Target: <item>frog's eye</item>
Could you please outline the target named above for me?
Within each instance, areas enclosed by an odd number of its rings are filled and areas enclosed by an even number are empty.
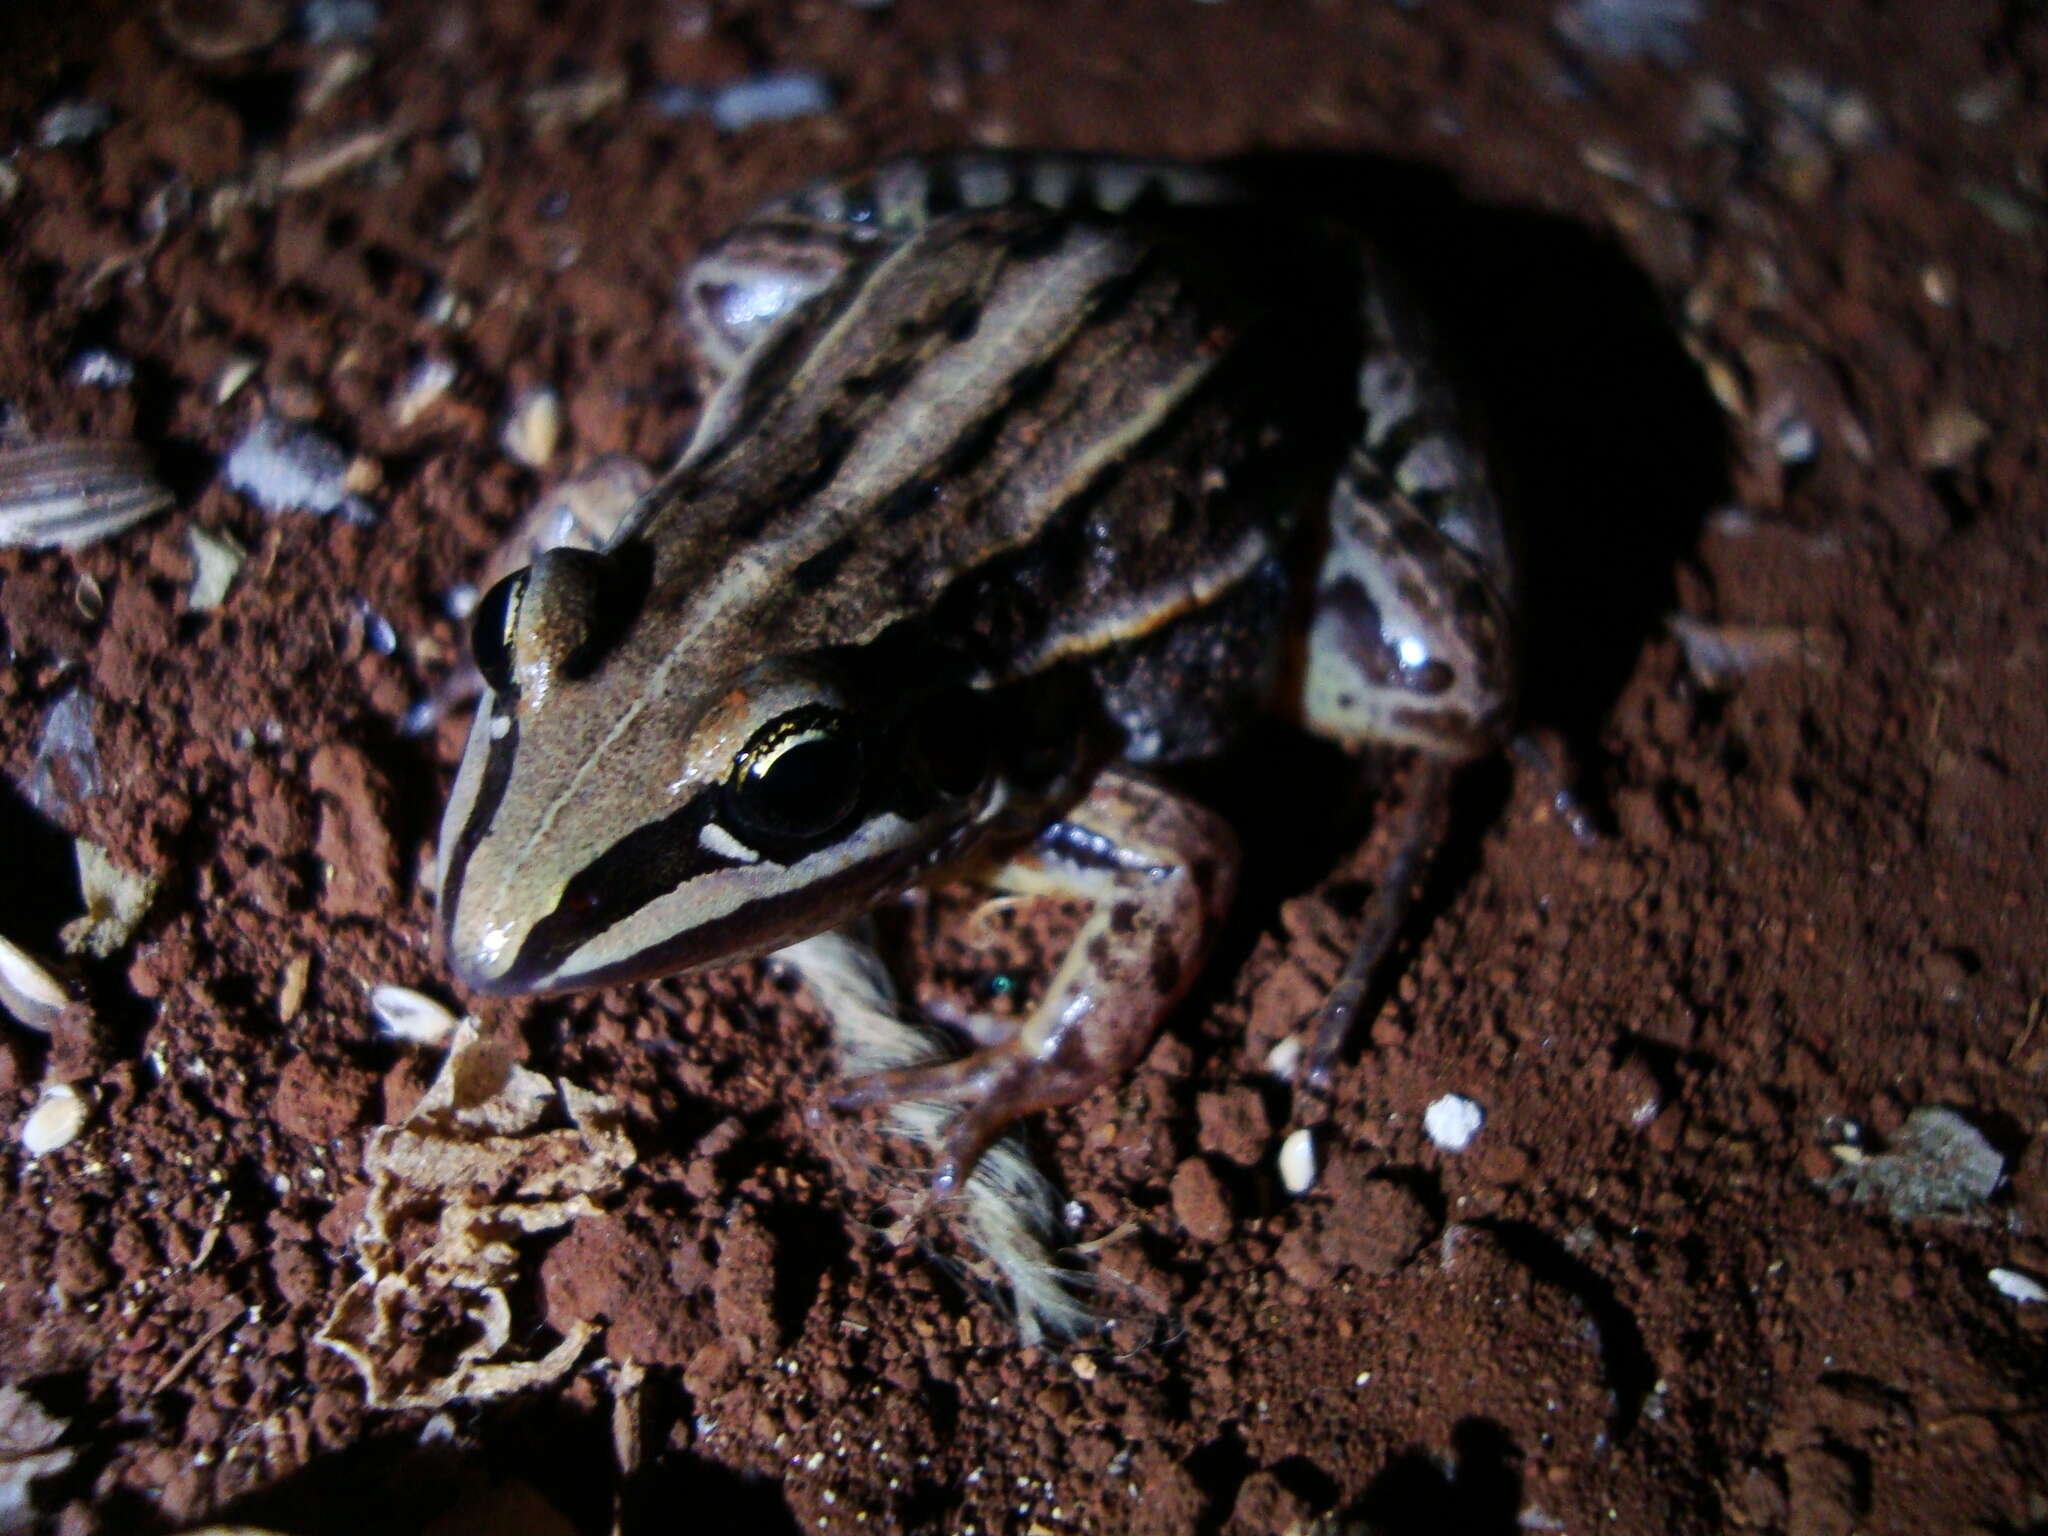
[[[596,552],[559,546],[542,552],[531,565],[494,585],[479,604],[474,619],[472,649],[480,671],[501,698],[516,693],[531,705],[541,705],[556,680],[584,676],[622,631],[636,604],[622,577],[624,565]]]
[[[474,614],[472,633],[472,652],[479,670],[492,690],[501,696],[509,693],[513,685],[514,642],[521,604],[531,569],[523,568],[495,583],[479,603]]]
[[[822,838],[838,828],[853,814],[862,799],[865,750],[855,726],[845,714],[820,706],[811,706],[786,714],[760,730],[736,758],[728,785],[727,808],[737,830],[773,841],[807,842]]]

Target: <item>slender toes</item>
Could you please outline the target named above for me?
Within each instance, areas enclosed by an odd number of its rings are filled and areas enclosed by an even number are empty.
[[[1014,1116],[1008,1112],[1000,1096],[965,1108],[948,1129],[942,1152],[934,1171],[933,1186],[935,1197],[945,1198],[957,1190],[970,1177],[984,1154]]]
[[[829,1093],[828,1101],[835,1109],[852,1110],[919,1099],[954,1101],[971,1099],[987,1091],[997,1068],[979,1053],[953,1060],[941,1061],[867,1074],[844,1082]]]

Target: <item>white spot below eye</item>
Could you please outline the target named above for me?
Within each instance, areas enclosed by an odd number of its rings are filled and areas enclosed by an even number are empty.
[[[699,843],[702,848],[715,856],[746,863],[758,862],[760,856],[715,822],[707,822],[699,832]]]
[[[1396,647],[1399,660],[1403,668],[1409,669],[1419,668],[1429,660],[1428,646],[1418,638],[1409,636],[1401,638]]]
[[[493,717],[490,722],[489,729],[491,740],[502,740],[511,728],[511,717],[507,715],[499,715]]]

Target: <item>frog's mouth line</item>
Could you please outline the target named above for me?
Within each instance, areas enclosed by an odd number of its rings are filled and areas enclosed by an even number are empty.
[[[828,873],[791,866],[767,866],[788,882],[700,922],[671,922],[671,936],[657,943],[622,939],[620,931],[659,902],[688,906],[691,883],[718,873],[758,868],[747,861],[722,856],[705,847],[696,832],[709,822],[705,812],[692,807],[628,836],[575,880],[556,909],[531,927],[512,964],[497,975],[474,974],[456,957],[465,985],[489,995],[570,991],[669,976],[763,954],[829,928],[837,915],[882,898],[891,888],[908,882],[925,866],[926,852],[919,840],[899,837],[905,825],[890,813],[874,819],[895,822],[899,834],[888,851]],[[668,867],[681,872],[676,882],[651,892],[645,888],[649,873],[640,874],[641,895],[618,900],[616,919],[605,924],[601,910],[574,904],[575,888],[618,855],[621,869],[657,830],[674,838],[682,856]],[[618,949],[617,959],[599,959],[607,948]],[[578,967],[577,957],[588,953],[590,962]]]

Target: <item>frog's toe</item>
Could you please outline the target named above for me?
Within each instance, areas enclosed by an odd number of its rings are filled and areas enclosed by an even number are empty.
[[[1087,1086],[1059,1069],[1013,1048],[1001,1046],[972,1053],[956,1060],[923,1064],[864,1076],[844,1083],[829,1096],[832,1106],[843,1111],[910,1101],[954,1103],[963,1107],[945,1128],[933,1177],[934,1194],[942,1198],[958,1190],[972,1174],[981,1157],[1012,1122],[1028,1114],[1073,1101]]]

